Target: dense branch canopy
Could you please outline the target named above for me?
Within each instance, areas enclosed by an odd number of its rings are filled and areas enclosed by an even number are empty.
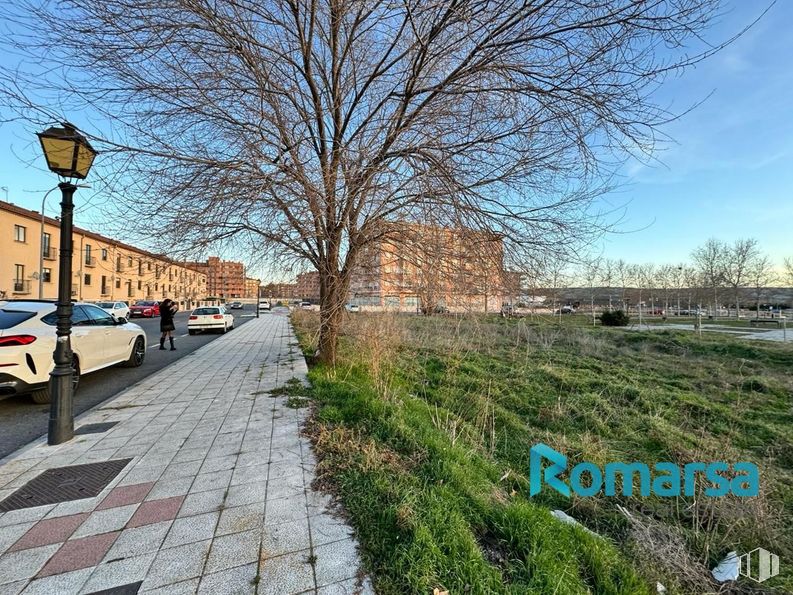
[[[718,0],[550,0],[518,2],[502,0],[65,0],[61,2],[37,1],[6,4],[14,49],[40,61],[2,72],[0,90],[25,118],[45,120],[68,111],[86,114],[96,126],[83,125],[105,152],[99,164],[108,194],[151,231],[165,232],[168,243],[196,245],[234,236],[266,241],[322,270],[347,271],[360,248],[377,237],[380,220],[420,220],[429,208],[443,224],[489,230],[503,237],[513,260],[588,238],[603,225],[591,202],[611,185],[612,170],[627,151],[652,151],[658,127],[672,116],[651,101],[651,95],[665,75],[701,59],[716,49],[701,38],[718,7]],[[168,200],[155,230],[146,213]],[[704,49],[691,55],[684,50],[689,40]]]

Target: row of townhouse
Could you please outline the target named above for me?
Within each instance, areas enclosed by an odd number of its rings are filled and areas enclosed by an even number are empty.
[[[189,308],[205,303],[207,295],[207,275],[193,267],[75,226],[72,237],[72,299],[88,301],[113,300],[132,301],[142,299],[160,300],[169,298],[179,303],[181,308]],[[0,201],[0,299],[56,299],[58,290],[60,230],[59,221],[9,203]]]

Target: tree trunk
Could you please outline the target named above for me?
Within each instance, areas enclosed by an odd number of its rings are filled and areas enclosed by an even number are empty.
[[[336,365],[339,330],[341,326],[346,299],[349,280],[347,276],[335,271],[320,271],[320,323],[318,360],[322,363],[332,366]]]

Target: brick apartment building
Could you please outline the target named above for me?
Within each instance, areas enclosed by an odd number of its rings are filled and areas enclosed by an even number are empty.
[[[363,252],[350,284],[350,301],[361,305],[413,311],[441,308],[447,308],[452,311],[498,311],[505,300],[505,272],[503,266],[503,240],[493,234],[469,229],[454,229],[436,226],[412,224],[392,225],[392,229],[379,241]]]
[[[320,295],[319,273],[315,271],[312,271],[298,274],[296,278],[295,291],[295,297],[299,299],[306,300],[318,303]]]
[[[139,299],[161,300],[169,297],[179,303],[181,308],[190,308],[203,302],[207,294],[207,279],[204,273],[188,263],[181,263],[82,228],[73,227],[72,294],[73,299],[86,301],[117,300],[132,302]],[[58,291],[60,228],[60,221],[0,200],[0,299],[56,299]]]
[[[261,297],[264,298],[281,299],[288,300],[297,299],[297,283],[270,283],[261,287]]]
[[[246,285],[245,268],[243,263],[223,260],[215,256],[210,256],[206,262],[195,262],[187,263],[206,274],[207,281],[207,292],[210,297],[225,300],[246,297]]]

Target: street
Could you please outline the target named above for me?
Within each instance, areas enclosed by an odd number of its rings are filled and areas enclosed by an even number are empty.
[[[194,336],[187,335],[187,324],[188,312],[179,312],[175,317],[176,330],[174,334],[176,351],[159,351],[159,318],[150,319],[136,318],[131,321],[143,328],[147,336],[147,353],[143,365],[137,368],[110,367],[82,377],[74,401],[74,412],[76,416],[166,366],[188,355],[200,347],[220,336],[220,333],[204,332]],[[47,432],[50,405],[35,405],[28,396],[17,396],[0,400],[0,459]],[[235,329],[247,322],[256,314],[251,305],[242,310],[229,310],[235,316]]]

